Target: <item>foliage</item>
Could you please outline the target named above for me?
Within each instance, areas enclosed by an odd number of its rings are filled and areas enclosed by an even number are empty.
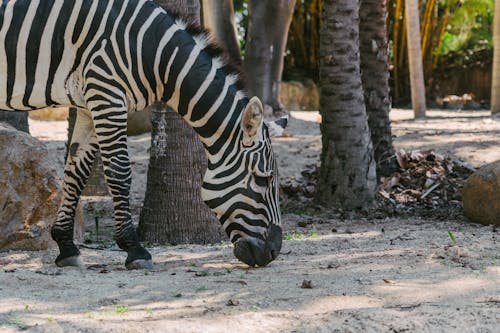
[[[321,25],[321,16],[323,4],[323,0],[298,0],[296,3],[292,21],[288,38],[288,50],[285,65],[289,76],[291,75],[290,71],[296,71],[298,75],[303,76],[317,80],[318,76],[319,40],[319,36]]]
[[[436,70],[459,64],[472,63],[471,59],[484,59],[485,52],[492,49],[491,29],[493,18],[493,0],[421,0],[420,13],[422,49],[425,77],[427,82],[428,94],[433,95],[433,85],[437,83],[435,79]],[[404,0],[389,0],[389,31],[391,48],[390,52],[392,65],[392,90],[395,100],[409,98],[409,83],[408,72]]]
[[[490,62],[492,55],[492,31],[494,0],[420,0],[422,48],[426,82],[429,89],[428,93],[432,95],[432,87],[435,81],[437,67],[443,72],[443,67]],[[297,0],[294,14],[289,33],[285,64],[285,79],[302,79],[306,77],[317,80],[318,76],[319,42],[319,33],[321,25],[322,0]],[[388,25],[391,65],[391,91],[395,100],[409,100],[409,85],[404,4],[404,0],[388,0]],[[233,0],[238,28],[241,50],[244,51],[246,30],[248,23],[248,12],[246,0]]]
[[[443,37],[441,54],[445,55],[454,52],[462,53],[466,50],[474,50],[492,49],[492,37],[491,28],[493,20],[493,12],[494,0],[468,0],[460,3],[454,11]]]
[[[246,33],[248,25],[248,8],[247,4],[245,0],[233,0],[234,9],[237,29],[238,34],[237,35],[240,47],[240,51],[243,58],[245,54],[246,38]]]

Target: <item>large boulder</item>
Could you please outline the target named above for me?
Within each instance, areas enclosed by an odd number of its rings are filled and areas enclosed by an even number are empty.
[[[483,224],[491,224],[500,225],[500,161],[496,161],[482,167],[469,177],[463,189],[463,199],[464,213],[471,221]]]
[[[20,249],[27,250],[37,250],[49,248],[55,245],[50,236],[50,227],[55,220],[62,196],[61,185],[61,180],[57,173],[55,164],[49,160],[49,154],[44,144],[26,133],[18,131],[4,123],[0,123],[0,238],[0,250]],[[78,236],[82,238],[83,218],[76,228]]]

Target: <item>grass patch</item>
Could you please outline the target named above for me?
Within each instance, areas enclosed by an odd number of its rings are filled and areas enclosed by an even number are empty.
[[[126,306],[122,305],[116,305],[114,308],[115,312],[119,314],[123,314],[128,312],[129,310],[130,309]]]
[[[21,330],[25,330],[29,328],[29,325],[21,318],[13,316],[10,316],[4,319],[0,319],[0,327],[5,326],[11,326],[16,327]]]
[[[454,245],[455,243],[456,245],[456,239],[453,233],[449,230],[448,229],[448,233],[447,231],[449,237]]]
[[[283,237],[284,240],[296,240],[303,239],[304,237],[304,235],[302,233],[298,232],[287,232]]]

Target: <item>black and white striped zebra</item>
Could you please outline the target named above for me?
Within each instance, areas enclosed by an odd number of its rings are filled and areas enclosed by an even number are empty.
[[[55,263],[61,266],[79,265],[79,251],[73,242],[73,224],[75,208],[91,171],[91,166],[97,151],[101,153],[107,183],[113,197],[117,244],[128,253],[125,265],[129,268],[146,268],[152,265],[151,256],[139,243],[131,218],[129,203],[131,172],[127,148],[126,125],[127,113],[142,109],[157,101],[163,101],[179,112],[198,134],[206,149],[209,162],[202,190],[202,198],[217,215],[235,247],[235,256],[247,264],[263,266],[275,259],[281,248],[280,214],[276,163],[269,138],[284,127],[286,120],[263,124],[263,107],[258,98],[246,98],[239,77],[227,64],[220,50],[209,42],[207,34],[171,15],[150,0],[3,0],[0,7],[0,109],[15,110],[31,110],[51,106],[77,106],[79,110],[65,170],[64,198],[51,234],[61,251]]]

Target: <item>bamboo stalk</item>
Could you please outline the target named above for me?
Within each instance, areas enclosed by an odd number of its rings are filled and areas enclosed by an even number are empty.
[[[432,68],[434,71],[437,67],[438,62],[441,54],[443,38],[449,19],[449,8],[450,7],[446,6],[438,24],[438,33],[436,51],[433,55]]]
[[[500,0],[496,0],[495,2],[493,32],[494,57],[493,58],[493,77],[492,81],[491,104],[491,110],[492,116],[500,116]]]
[[[425,60],[428,50],[428,46],[429,36],[431,30],[431,26],[432,16],[434,10],[435,4],[435,0],[428,0],[426,4],[424,19],[424,21],[422,27],[422,56]]]
[[[394,12],[394,16],[393,39],[393,68],[394,90],[394,97],[399,99],[400,95],[400,89],[399,84],[400,86],[399,68],[400,68],[399,64],[400,52],[399,53],[400,47],[400,18],[402,3],[403,0],[396,0],[396,4]]]

